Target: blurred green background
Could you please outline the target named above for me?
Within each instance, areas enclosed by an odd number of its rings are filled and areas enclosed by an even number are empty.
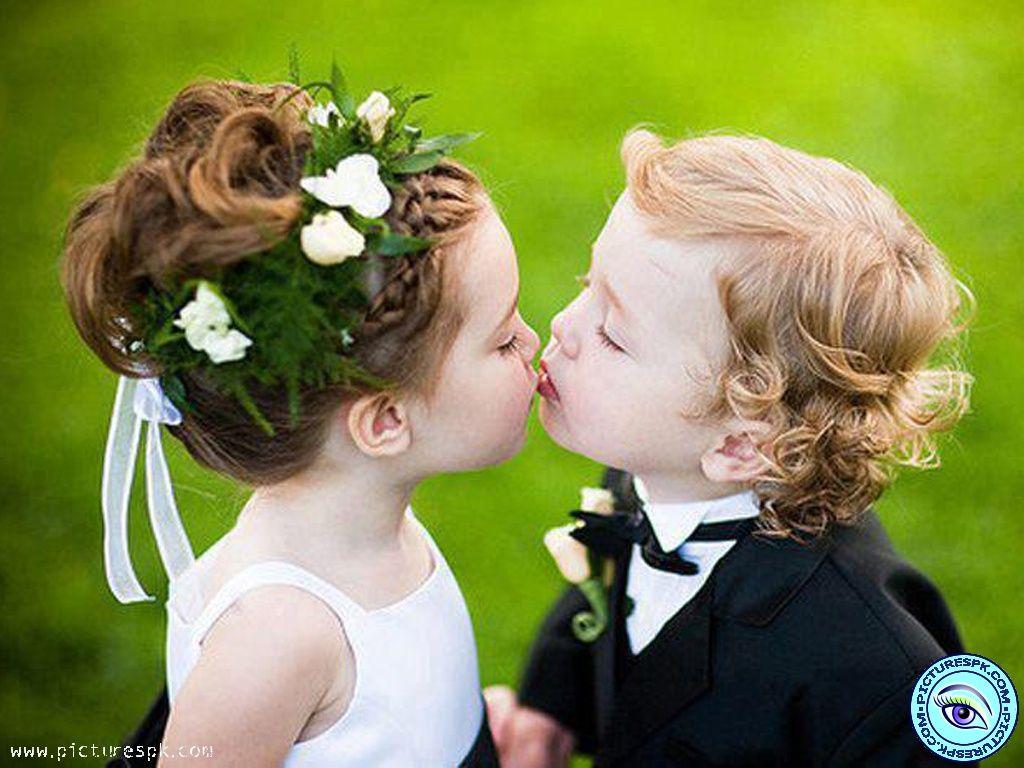
[[[429,131],[480,129],[486,136],[458,154],[487,180],[517,242],[523,287],[522,313],[546,338],[549,319],[577,290],[572,276],[586,270],[589,247],[623,181],[616,148],[626,129],[642,120],[673,136],[721,128],[758,133],[802,149],[848,160],[891,189],[968,280],[980,304],[967,358],[977,378],[973,411],[945,447],[942,470],[902,476],[879,507],[901,552],[936,580],[952,606],[969,649],[998,661],[1024,687],[1022,426],[1024,293],[1020,285],[1023,232],[1024,25],[1019,3],[930,3],[518,2],[195,2],[122,2],[7,2],[0,40],[0,242],[4,330],[0,367],[3,415],[0,667],[0,738],[6,744],[117,743],[141,715],[162,679],[164,614],[160,603],[122,607],[109,594],[102,574],[99,475],[116,378],[85,352],[66,316],[56,277],[60,236],[70,205],[86,186],[106,179],[133,153],[179,87],[199,76],[285,80],[287,46],[297,43],[307,76],[324,73],[336,52],[357,94],[399,83],[437,94],[420,112]],[[479,474],[433,479],[414,501],[460,578],[476,625],[484,682],[515,682],[533,631],[560,583],[538,540],[576,502],[578,486],[595,482],[599,467],[558,450],[533,419],[527,449],[509,464]],[[193,465],[176,441],[167,441],[179,503],[198,552],[228,529],[246,494]],[[145,520],[144,495],[137,484],[132,517],[133,554],[142,582],[164,599],[165,582]],[[1024,764],[1024,737],[1017,734],[991,765]]]

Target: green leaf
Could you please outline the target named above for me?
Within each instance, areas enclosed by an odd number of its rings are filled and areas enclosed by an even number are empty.
[[[341,98],[335,102],[340,111],[347,121],[352,122],[357,120],[356,113],[356,108],[351,95],[346,92]]]
[[[252,398],[247,389],[241,382],[236,382],[233,388],[233,393],[246,411],[268,436],[274,436],[276,432],[271,424],[264,416]]]
[[[252,335],[251,329],[237,308],[234,302],[226,296],[221,285],[210,281],[203,281],[207,286],[223,303],[234,325],[239,329],[248,335]]]
[[[184,338],[185,338],[184,332],[178,332],[168,329],[160,329],[153,337],[150,341],[149,345],[155,349]]]
[[[332,89],[336,98],[340,98],[343,94],[347,93],[347,84],[343,74],[337,62],[336,58],[332,58],[331,74],[330,79]]]
[[[391,256],[417,252],[428,248],[432,245],[432,241],[424,238],[404,236],[393,232],[385,232],[371,236],[368,245],[369,250],[384,256]]]
[[[470,133],[448,134],[421,140],[416,143],[415,149],[417,153],[435,151],[447,152],[456,147],[468,143],[478,138],[482,135],[479,131]]]
[[[294,42],[290,44],[288,52],[288,61],[290,82],[297,86],[301,84],[298,45]]]
[[[346,119],[351,121],[356,119],[354,104],[350,94],[349,94],[346,80],[336,59],[332,59],[331,78],[331,89],[334,97],[335,103],[339,110]]]
[[[387,168],[392,172],[398,174],[410,174],[422,172],[431,168],[441,159],[444,153],[438,149],[433,151],[418,153],[401,157],[389,163]]]
[[[181,411],[189,411],[193,410],[191,403],[187,402],[184,384],[177,375],[173,374],[161,377],[161,386],[164,392],[174,405]]]
[[[290,425],[293,429],[298,426],[300,415],[300,396],[298,379],[293,371],[286,376],[286,387],[288,398]]]

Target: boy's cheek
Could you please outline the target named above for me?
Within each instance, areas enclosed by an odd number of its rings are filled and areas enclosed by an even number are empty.
[[[560,401],[557,405],[544,404],[548,416],[549,432],[564,434],[567,439],[571,439],[576,450],[588,453],[605,449],[620,439],[624,414],[617,393],[603,381],[577,382],[578,386],[559,389]]]

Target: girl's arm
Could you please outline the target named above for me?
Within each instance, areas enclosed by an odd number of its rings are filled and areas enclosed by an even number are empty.
[[[329,705],[344,710],[350,700],[355,676],[354,657],[336,616],[320,600],[301,590],[283,584],[257,588],[241,596],[215,623],[202,643],[202,653],[174,702],[163,743],[173,756],[159,761],[160,768],[177,768],[184,765],[257,766],[279,766],[313,713]],[[213,757],[188,757],[191,747],[212,747]]]

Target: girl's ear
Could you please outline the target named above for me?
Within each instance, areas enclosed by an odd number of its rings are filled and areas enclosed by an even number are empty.
[[[384,457],[397,456],[408,449],[412,441],[411,427],[406,407],[390,393],[377,393],[361,397],[351,407],[348,414],[347,423],[350,435],[357,448],[365,454],[374,457]]]
[[[703,473],[710,481],[726,483],[749,482],[758,478],[770,468],[770,464],[761,449],[772,434],[770,425],[764,422],[735,420],[728,425],[728,431],[709,449],[703,454],[700,461]]]

